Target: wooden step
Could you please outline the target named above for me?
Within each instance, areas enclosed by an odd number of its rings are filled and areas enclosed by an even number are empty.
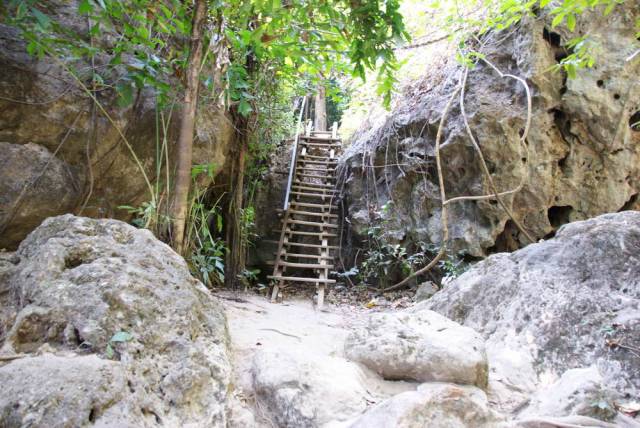
[[[335,198],[335,195],[318,193],[311,193],[303,192],[293,191],[289,194],[305,197],[312,197],[325,199],[329,198],[330,199]]]
[[[327,195],[333,195],[338,192],[337,191],[332,189],[320,188],[296,184],[292,186],[292,190],[311,190],[311,191]]]
[[[317,232],[295,231],[286,231],[284,232],[288,235],[307,236],[314,236],[322,238],[323,237],[331,238],[334,237],[338,237],[338,235],[336,234],[321,232]],[[275,230],[272,231],[275,232],[279,232],[281,231]]]
[[[295,185],[302,185],[314,187],[325,188],[331,189],[335,189],[335,186],[329,184],[313,183],[306,182],[299,180],[294,180],[293,183]]]
[[[338,228],[338,226],[334,224],[321,222],[315,222],[299,220],[289,219],[285,222],[288,224],[294,224],[310,226],[321,227],[334,228]]]
[[[316,175],[301,173],[296,173],[295,175],[298,177],[303,177],[320,179],[329,180],[335,180],[335,176],[331,175],[332,176],[326,175]]]
[[[341,144],[331,143],[313,143],[305,141],[300,141],[300,144],[302,144],[309,147],[315,147],[324,149],[329,150],[333,148],[341,147]]]
[[[295,206],[309,208],[331,209],[330,210],[338,209],[338,206],[335,204],[317,204],[304,202],[296,201],[295,200],[290,202],[290,205]]]
[[[301,162],[306,164],[317,165],[334,165],[338,163],[338,161],[334,161],[328,160],[327,161],[311,160],[303,159],[299,158],[296,162]]]
[[[321,160],[325,160],[330,159],[326,156],[318,156],[306,154],[305,155],[301,155],[298,157],[302,158],[317,159]]]
[[[284,261],[277,261],[278,265],[286,267],[306,269],[325,269],[323,268],[333,269],[334,265],[324,264],[304,263],[300,263]]]
[[[292,242],[283,242],[283,245],[290,246],[296,246],[306,248],[311,248],[330,249],[328,250],[334,249],[338,249],[338,246],[327,245],[327,246],[322,245],[318,244],[311,244]]]
[[[334,257],[311,254],[290,253],[286,253],[282,256],[289,258],[287,257],[304,258],[309,258],[321,260],[334,260]],[[273,255],[277,257],[277,253],[274,252]]]
[[[306,145],[313,144],[318,144],[330,146],[341,146],[340,141],[341,143],[341,138],[326,138],[310,136],[302,136],[299,140],[299,142]],[[312,143],[312,142],[320,141],[320,143]]]
[[[336,283],[336,280],[330,279],[324,279],[304,277],[299,277],[279,276],[269,275],[267,279],[271,279],[279,281],[304,282],[334,284]]]
[[[293,209],[289,209],[289,213],[292,214],[304,215],[309,216],[321,217],[338,218],[338,215],[334,214],[320,212],[302,211]],[[281,213],[285,211],[281,209],[280,209],[275,210]]]

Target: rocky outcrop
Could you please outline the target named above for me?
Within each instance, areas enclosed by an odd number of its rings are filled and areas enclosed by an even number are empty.
[[[4,207],[0,213],[0,248],[10,246],[20,241],[30,231],[39,225],[43,219],[71,211],[78,204],[82,194],[78,171],[63,160],[57,158],[44,147],[36,144],[29,143],[21,145],[0,142],[0,206]]]
[[[9,293],[0,293],[3,302],[1,322],[8,323],[0,328],[1,363],[0,382],[5,392],[0,400],[0,426],[14,427],[32,424],[39,426],[78,426],[92,421],[101,426],[153,426],[160,425],[223,426],[230,370],[226,321],[221,307],[205,287],[191,276],[185,261],[146,230],[140,230],[116,220],[99,220],[65,215],[48,219],[25,239],[12,259],[3,264],[1,290],[10,289]]]
[[[369,395],[363,381],[364,376],[357,365],[340,358],[327,356],[315,356],[310,353],[291,352],[287,353],[262,351],[255,355],[252,369],[253,385],[259,407],[266,410],[278,427],[318,427],[332,422],[336,423],[357,415],[366,409]]]
[[[410,380],[422,382],[435,381],[448,382],[486,387],[488,370],[484,341],[474,330],[460,325],[432,311],[422,311],[416,314],[404,312],[396,313],[381,313],[370,316],[364,326],[356,329],[347,337],[345,344],[345,355],[352,360],[363,364],[386,379],[397,380]]]
[[[465,386],[443,383],[425,383],[418,387],[416,391],[403,392],[375,406],[354,422],[350,427],[355,428],[384,428],[388,427],[409,428],[431,427],[435,428],[456,427],[467,427],[484,428],[497,427],[504,417],[490,409],[486,396],[482,390],[471,386]]]
[[[626,61],[638,47],[634,26],[640,14],[638,2],[626,2],[605,18],[599,10],[581,16],[575,33],[550,26],[550,18],[526,19],[510,34],[489,35],[483,41],[482,53],[501,71],[525,78],[531,90],[533,103],[531,127],[524,150],[518,141],[525,127],[526,99],[523,87],[513,79],[502,77],[482,61],[469,72],[465,95],[465,110],[474,135],[478,141],[498,190],[514,189],[524,179],[524,188],[514,195],[502,198],[518,220],[534,238],[546,237],[568,222],[585,219],[608,212],[637,208],[640,189],[640,132],[631,126],[640,114],[640,60]],[[351,226],[363,236],[372,223],[383,222],[386,236],[406,244],[421,242],[439,244],[441,240],[441,204],[434,157],[434,141],[444,106],[461,78],[461,66],[451,58],[435,57],[424,78],[406,87],[390,113],[366,122],[352,138],[352,146],[343,157],[345,172],[345,193]],[[528,243],[495,200],[453,202],[449,208],[450,248],[479,258],[498,251],[514,250]],[[465,128],[457,97],[443,130],[442,156],[447,197],[492,193]],[[548,71],[571,52],[562,46],[571,38],[588,33],[598,47],[596,65],[590,69],[579,70],[577,77],[568,79],[564,73]]]
[[[118,207],[124,205],[137,206],[151,199],[144,178],[131,153],[135,152],[150,180],[154,180],[158,172],[158,162],[162,163],[159,180],[165,177],[164,158],[156,129],[161,113],[167,125],[169,158],[173,159],[179,116],[179,102],[172,111],[159,111],[153,90],[145,89],[135,93],[133,106],[119,107],[114,89],[101,87],[96,96],[113,121],[113,125],[99,110],[93,120],[91,100],[80,88],[76,80],[56,62],[48,58],[39,60],[26,54],[26,45],[15,28],[0,23],[0,142],[11,145],[11,150],[0,149],[0,165],[16,161],[16,156],[33,156],[32,162],[17,176],[13,168],[0,168],[0,200],[2,208],[0,215],[0,247],[15,249],[22,238],[48,216],[74,211],[86,204],[81,214],[96,217],[114,217],[127,220],[130,215]],[[232,124],[217,107],[209,105],[200,110],[196,120],[197,130],[194,142],[194,164],[216,164],[218,172],[224,165],[233,133]],[[87,31],[85,20],[78,18],[78,1],[47,1],[47,12],[63,26],[83,34]],[[110,57],[96,55],[95,62],[97,73],[109,84],[120,79],[125,69],[109,65]],[[90,87],[91,65],[77,60],[74,64],[75,70],[82,70],[80,76]],[[44,168],[41,163],[47,151],[55,154],[56,161]],[[25,192],[30,202],[15,205],[16,193]],[[39,174],[44,176],[34,184],[28,180],[17,184],[17,178],[29,179]],[[122,131],[130,145],[129,149],[116,130],[116,126]],[[173,87],[180,88],[180,82],[176,79],[170,82]],[[48,191],[47,197],[41,197],[42,191]],[[34,145],[41,146],[36,154]],[[4,190],[5,182],[12,187]],[[93,40],[99,44],[105,40]]]
[[[555,238],[528,246],[511,254],[496,254],[477,264],[430,299],[417,305],[416,310],[434,310],[481,333],[486,340],[489,360],[489,396],[504,410],[511,411],[527,402],[529,396],[543,385],[559,379],[559,386],[568,384],[566,370],[595,367],[603,380],[596,376],[599,386],[582,390],[602,391],[603,402],[612,408],[640,394],[640,361],[636,353],[640,343],[640,212],[627,211],[621,213],[604,215],[585,221],[572,223],[561,227]],[[534,403],[538,408],[545,409],[547,405]],[[557,386],[556,391],[569,387]],[[579,395],[565,393],[567,397]]]

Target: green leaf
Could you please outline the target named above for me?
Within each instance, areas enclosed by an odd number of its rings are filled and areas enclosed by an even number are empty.
[[[247,116],[253,111],[253,109],[249,103],[244,99],[241,99],[238,106],[238,111],[241,115],[246,117]]]
[[[127,107],[133,103],[133,86],[129,83],[119,83],[116,87],[117,92],[118,96],[117,103],[119,107]]]
[[[540,0],[540,8],[543,8],[548,5],[551,1],[552,0]]]
[[[557,17],[556,15],[552,21],[552,27],[554,27],[558,26],[562,22],[564,18],[564,14],[558,14]]]
[[[567,17],[567,26],[570,31],[574,31],[576,23],[576,16],[573,14],[568,14]]]
[[[111,337],[111,338],[109,342],[112,343],[118,343],[127,342],[133,339],[133,336],[129,333],[125,331],[121,331],[116,333]]]
[[[88,14],[93,12],[93,5],[92,5],[90,0],[81,0],[80,5],[79,3],[78,10],[79,14]]]
[[[31,7],[31,11],[38,23],[42,28],[42,29],[46,29],[50,26],[51,22],[50,18],[41,12],[37,9]]]
[[[106,350],[105,354],[108,359],[112,359],[114,355],[114,351],[112,346],[109,344],[107,344]]]
[[[613,10],[617,4],[615,1],[611,1],[607,7],[606,8],[603,14],[604,16],[608,16]]]

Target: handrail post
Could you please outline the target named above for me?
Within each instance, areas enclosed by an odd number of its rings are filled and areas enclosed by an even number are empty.
[[[296,134],[293,146],[288,179],[285,198],[284,203],[284,212],[288,209],[289,205],[290,191],[294,173],[295,166],[297,158],[297,148],[299,140],[300,132],[300,128],[302,120],[303,114],[305,110],[307,100],[307,96],[304,96],[299,114],[298,119],[296,126]]]

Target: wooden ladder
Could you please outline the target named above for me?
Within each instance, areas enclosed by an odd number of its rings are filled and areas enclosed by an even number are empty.
[[[317,306],[320,310],[323,305],[326,284],[335,284],[335,280],[328,278],[337,247],[329,242],[338,237],[338,219],[335,195],[337,153],[341,146],[341,141],[337,134],[337,123],[333,124],[332,131],[313,131],[310,121],[304,133],[297,135],[294,144],[288,184],[282,216],[282,226],[275,259],[273,274],[268,277],[274,282],[271,298],[272,302],[276,301],[280,290],[290,284],[300,283],[315,284],[318,292]]]

